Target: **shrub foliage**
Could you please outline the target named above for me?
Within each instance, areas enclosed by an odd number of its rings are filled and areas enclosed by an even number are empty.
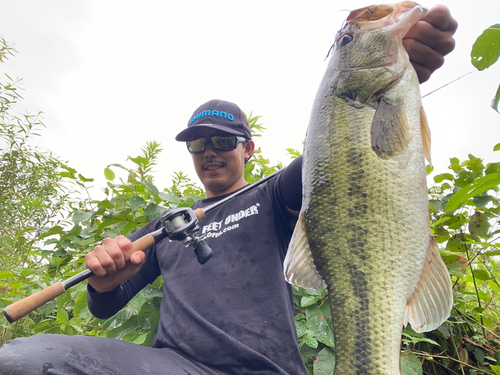
[[[31,146],[30,140],[43,125],[38,114],[17,116],[11,115],[13,103],[22,99],[17,82],[7,77],[7,81],[0,84],[0,309],[60,280],[70,277],[83,270],[84,256],[106,237],[130,234],[168,209],[191,206],[196,200],[204,197],[204,191],[181,172],[174,173],[170,186],[162,189],[155,185],[153,168],[161,151],[160,144],[154,141],[148,142],[136,157],[129,157],[125,164],[110,164],[104,171],[107,182],[100,199],[92,199],[84,194],[74,194],[76,188],[85,190],[93,180],[85,177],[58,159]],[[434,176],[434,182],[429,189],[431,228],[452,277],[455,304],[450,319],[436,330],[425,334],[417,334],[409,326],[403,332],[401,360],[403,374],[500,374],[499,300],[500,238],[498,187],[500,183],[500,162],[487,163],[472,155],[466,160],[450,159],[449,171]],[[158,279],[144,289],[113,317],[105,320],[94,318],[88,310],[86,303],[86,283],[81,283],[13,324],[8,324],[4,316],[0,317],[0,345],[12,338],[42,333],[77,334],[113,338],[149,346],[158,326],[162,279]],[[335,352],[331,320],[326,291],[314,291],[293,287],[296,312],[295,319],[302,353],[310,374],[327,374],[333,371]],[[500,51],[487,44],[498,39],[499,25],[493,25],[478,39],[471,54],[473,63],[481,61],[480,70],[485,69],[483,54],[490,65],[496,62]],[[246,164],[245,177],[248,182],[254,182],[282,168],[281,164],[273,165],[257,148],[253,158]],[[6,41],[0,40],[0,62],[16,51]],[[254,136],[260,136],[264,129],[256,116],[250,114],[249,120]],[[497,111],[499,92],[492,101],[492,107]],[[300,154],[297,150],[288,149],[292,159]]]

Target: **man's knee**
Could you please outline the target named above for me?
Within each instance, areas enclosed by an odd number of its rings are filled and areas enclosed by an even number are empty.
[[[65,358],[67,353],[70,348],[66,345],[62,345],[58,342],[62,335],[35,335],[35,336],[19,338],[9,341],[0,348],[0,374],[5,375],[21,375],[50,374],[52,368],[59,368],[62,360]]]

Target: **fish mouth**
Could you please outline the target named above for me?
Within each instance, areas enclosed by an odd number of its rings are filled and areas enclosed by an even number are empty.
[[[421,19],[427,12],[428,9],[412,1],[405,1],[392,5],[375,5],[355,10],[351,12],[347,19],[348,22],[356,23],[362,31],[387,27],[394,27],[395,32],[401,41],[411,27]]]

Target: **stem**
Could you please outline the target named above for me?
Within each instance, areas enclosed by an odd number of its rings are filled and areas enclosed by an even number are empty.
[[[469,364],[456,359],[450,356],[446,356],[434,355],[424,352],[418,352],[414,351],[413,353],[416,355],[423,357],[429,357],[443,359],[448,359],[453,361],[461,365],[462,369],[462,374],[466,375],[462,367],[466,366],[479,372],[481,372],[490,375],[495,375],[495,373],[476,367]],[[445,368],[449,371],[453,371],[448,368]]]
[[[460,359],[460,355],[454,339],[451,336],[451,340],[456,354],[458,359],[457,362],[461,363]],[[464,366],[461,365],[460,367],[462,374],[463,375],[465,375]]]
[[[482,310],[483,308],[481,304],[481,300],[479,296],[479,293],[477,285],[476,278],[475,278],[472,266],[472,262],[470,259],[469,247],[466,243],[465,245],[466,253],[469,260],[469,266],[470,268],[473,281],[474,287],[476,294],[478,305]],[[483,333],[483,337],[486,337],[486,333],[484,329],[484,323],[483,316],[484,315],[480,314],[481,328]]]

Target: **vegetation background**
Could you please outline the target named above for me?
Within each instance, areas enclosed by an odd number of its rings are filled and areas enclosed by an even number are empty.
[[[57,157],[32,146],[32,141],[44,127],[39,114],[13,114],[12,106],[21,101],[20,83],[7,76],[0,88],[0,309],[60,280],[73,276],[83,269],[84,256],[106,237],[130,234],[168,209],[189,206],[204,196],[204,191],[181,172],[175,173],[169,187],[160,188],[155,185],[154,167],[162,150],[159,142],[149,141],[139,152],[138,156],[130,157],[122,164],[110,164],[104,171],[107,183],[98,199],[90,196],[87,191],[93,179],[80,174]],[[403,374],[500,374],[499,275],[500,236],[498,188],[500,183],[500,162],[487,162],[470,155],[466,161],[451,157],[448,171],[436,175],[428,193],[431,205],[431,227],[452,276],[455,305],[449,320],[433,332],[418,335],[409,326],[403,331],[401,361]],[[42,333],[76,334],[109,337],[148,346],[157,330],[163,279],[158,278],[112,318],[104,320],[93,318],[86,305],[86,283],[81,283],[12,325],[0,316],[0,345],[13,338]],[[325,291],[312,291],[294,287],[296,323],[302,354],[311,374],[330,374],[333,370],[335,355],[331,319]],[[500,55],[500,23],[490,27],[479,37],[471,52],[471,60],[478,70],[486,69],[497,61]],[[246,167],[245,176],[248,182],[254,182],[283,167],[265,158],[261,149],[257,149],[255,155]],[[0,63],[15,54],[15,48],[2,38],[0,42]],[[265,129],[259,122],[259,117],[249,114],[253,137],[261,136]],[[498,112],[500,85],[490,105]],[[288,149],[291,159],[301,154],[297,150]],[[500,150],[500,143],[495,146],[496,151]]]

